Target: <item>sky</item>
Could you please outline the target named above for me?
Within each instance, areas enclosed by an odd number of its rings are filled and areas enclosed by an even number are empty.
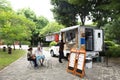
[[[49,10],[53,7],[50,3],[50,0],[7,0],[10,1],[11,5],[14,11],[15,10],[16,11],[23,8],[29,8],[35,12],[37,16],[43,16],[49,20],[49,21],[53,21],[54,19],[53,20],[53,15],[51,11]]]
[[[52,11],[49,10],[53,8],[53,7],[50,3],[51,0],[7,0],[10,1],[12,8],[16,11],[23,8],[29,8],[35,12],[37,16],[43,16],[49,20],[50,21],[55,21],[53,17],[53,15]],[[86,19],[85,24],[91,24],[91,21],[87,21]]]

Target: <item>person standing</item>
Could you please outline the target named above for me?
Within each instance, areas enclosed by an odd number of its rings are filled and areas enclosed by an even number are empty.
[[[59,62],[62,63],[62,60],[60,59],[64,58],[64,44],[65,44],[62,39],[61,42],[59,44]]]

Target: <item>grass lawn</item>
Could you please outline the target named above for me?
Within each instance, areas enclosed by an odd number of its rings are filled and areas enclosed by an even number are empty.
[[[19,50],[15,49],[17,50],[12,50],[12,54],[8,54],[7,50],[6,52],[2,52],[4,51],[0,50],[0,70],[7,66],[13,62],[15,61],[22,56],[26,54],[26,51],[24,50]]]

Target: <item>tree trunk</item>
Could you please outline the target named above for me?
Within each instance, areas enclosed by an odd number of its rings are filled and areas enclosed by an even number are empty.
[[[13,42],[13,47],[15,51],[15,44]]]
[[[86,19],[84,15],[80,14],[79,14],[82,24],[83,27],[85,25],[85,21]]]

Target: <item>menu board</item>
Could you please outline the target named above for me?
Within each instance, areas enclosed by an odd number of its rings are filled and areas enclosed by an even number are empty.
[[[74,57],[76,57],[76,53],[71,53],[70,57],[69,64],[70,67],[74,67],[76,58]]]
[[[86,51],[83,49],[78,50],[74,49],[72,49],[69,57],[68,65],[67,72],[72,72],[74,74],[80,75],[80,77],[83,77],[85,74],[85,70],[84,69],[85,63]]]
[[[78,57],[78,60],[77,69],[82,70],[83,70],[84,58],[85,57],[84,54],[80,54]]]

